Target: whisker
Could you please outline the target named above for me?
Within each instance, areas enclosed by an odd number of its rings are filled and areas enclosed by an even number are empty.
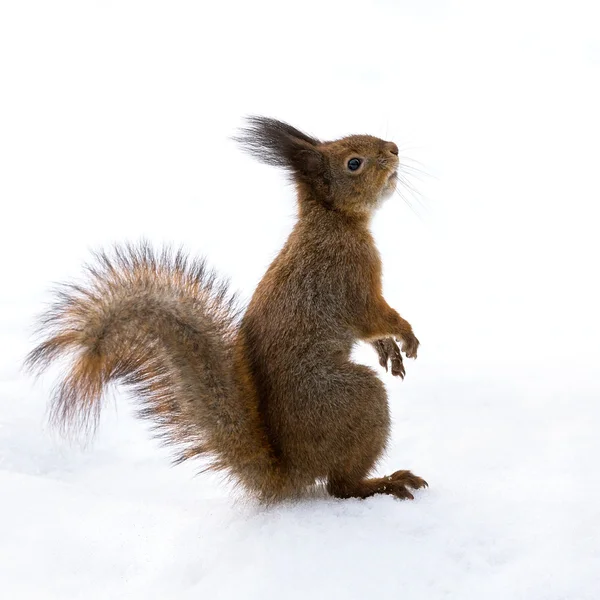
[[[422,209],[428,213],[431,211],[425,202],[424,203],[425,198],[422,193],[409,182],[406,178],[399,174],[398,179],[401,184],[410,195],[422,208]]]
[[[410,175],[418,178],[423,177],[428,177],[436,179],[438,178],[422,169],[413,166],[405,163],[401,161],[398,168],[410,171]]]
[[[428,199],[419,190],[412,180],[412,178],[421,182],[428,178],[438,179],[428,172],[424,164],[418,160],[404,155],[407,150],[418,148],[415,146],[402,145],[400,148],[399,159],[399,164],[397,170],[397,185],[395,191],[402,200],[419,219],[423,221],[424,217],[431,214],[431,210],[428,204]]]
[[[413,163],[412,167],[414,168],[418,168],[413,165],[416,165],[420,168],[425,168],[425,165],[420,161],[411,157],[403,155],[399,155],[399,158],[401,162],[406,163]]]
[[[395,191],[398,195],[404,202],[415,215],[421,220],[423,220],[422,216],[420,214],[411,203],[400,190],[399,188],[396,188]]]
[[[422,196],[422,193],[411,183],[407,177],[407,174],[403,173],[400,170],[397,175],[398,178],[411,193],[418,196]]]

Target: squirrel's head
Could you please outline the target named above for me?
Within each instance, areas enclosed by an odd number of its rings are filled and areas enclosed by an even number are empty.
[[[367,135],[354,135],[330,142],[324,142],[307,135],[285,123],[265,117],[250,117],[248,127],[242,129],[236,139],[246,151],[265,163],[285,168],[292,176],[298,186],[300,203],[317,203],[326,208],[356,215],[368,215],[386,198],[392,194],[396,186],[399,160],[397,144]]]

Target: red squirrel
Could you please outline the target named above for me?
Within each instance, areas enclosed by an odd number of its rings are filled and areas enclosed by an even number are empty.
[[[83,285],[66,285],[41,323],[45,339],[28,356],[27,365],[38,372],[63,355],[70,355],[71,363],[52,399],[53,420],[66,428],[96,424],[106,385],[113,381],[130,386],[141,407],[140,415],[154,423],[165,441],[177,448],[179,461],[203,455],[212,469],[224,471],[245,490],[266,503],[297,497],[321,481],[331,496],[343,498],[389,494],[402,499],[413,499],[412,491],[428,484],[405,469],[381,478],[369,478],[391,435],[386,388],[372,369],[349,360],[353,345],[360,340],[371,342],[382,366],[403,378],[405,373],[400,347],[408,358],[416,358],[419,344],[410,324],[388,305],[382,294],[382,265],[369,225],[374,212],[395,189],[399,164],[398,149],[394,143],[366,135],[355,135],[325,143],[275,119],[252,116],[236,138],[244,149],[263,162],[285,168],[293,178],[297,191],[298,217],[291,234],[258,285],[246,310],[240,315],[235,299],[202,260],[193,260],[181,252],[154,253],[148,245],[118,246],[110,253],[99,253]]]

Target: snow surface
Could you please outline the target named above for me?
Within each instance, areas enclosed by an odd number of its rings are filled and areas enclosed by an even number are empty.
[[[0,4],[0,196],[2,203],[0,317],[0,594],[5,599],[310,598],[595,600],[600,597],[600,352],[599,283],[600,45],[596,2],[341,2],[33,2],[24,0]],[[383,207],[373,226],[384,260],[386,297],[413,325],[423,345],[417,362],[408,361],[405,383],[386,377],[394,419],[393,439],[379,472],[409,467],[431,484],[410,503],[385,497],[344,501],[318,497],[266,510],[238,496],[216,477],[196,474],[196,464],[171,468],[168,454],[132,416],[132,406],[121,389],[108,404],[97,437],[86,446],[67,442],[48,429],[44,416],[53,378],[34,382],[20,370],[23,357],[33,343],[33,322],[54,282],[76,277],[91,248],[144,237],[156,244],[170,242],[207,256],[247,299],[294,222],[293,191],[279,172],[252,162],[229,139],[246,114],[263,114],[287,120],[325,139],[364,131],[394,140],[432,176],[416,182],[424,197],[413,213],[397,196]],[[356,359],[375,365],[369,348],[358,348]]]

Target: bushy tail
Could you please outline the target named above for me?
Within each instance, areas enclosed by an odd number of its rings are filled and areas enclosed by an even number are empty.
[[[235,340],[238,316],[235,299],[202,261],[189,260],[182,252],[155,255],[147,245],[117,247],[110,254],[99,253],[94,264],[87,267],[88,279],[85,285],[67,285],[58,290],[56,302],[42,318],[41,330],[46,338],[28,355],[26,363],[33,371],[42,371],[57,359],[66,355],[71,358],[69,370],[56,388],[51,409],[51,419],[64,429],[76,428],[91,429],[98,423],[104,389],[112,381],[128,384],[141,404],[140,415],[154,422],[165,441],[177,447],[179,461],[198,455],[209,457],[211,469],[226,470],[246,488],[267,500],[280,494],[278,467],[265,435],[253,390],[236,371]]]

